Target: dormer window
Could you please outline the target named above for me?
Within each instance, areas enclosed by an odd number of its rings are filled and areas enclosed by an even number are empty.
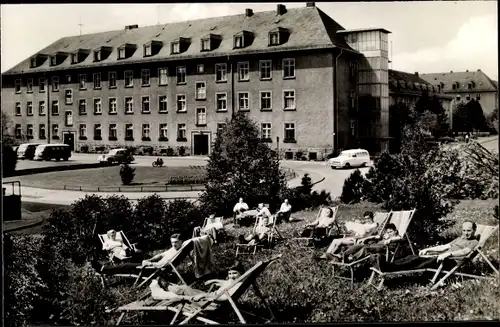
[[[48,56],[49,55],[43,54],[35,54],[30,60],[30,66],[31,68],[35,68],[40,66],[47,60]]]
[[[94,61],[101,61],[101,51],[98,50],[94,52]]]
[[[269,32],[269,46],[274,46],[283,44],[287,42],[288,40],[289,35],[289,31],[288,30],[284,28],[279,27],[274,29]]]
[[[152,48],[151,44],[149,44],[144,46],[144,56],[147,57],[152,55]]]
[[[118,59],[124,59],[125,57],[126,51],[125,53],[125,48],[123,47],[124,48],[119,48],[118,51]]]
[[[54,66],[57,65],[57,58],[54,54],[54,56],[51,56],[50,59],[50,66]]]
[[[112,47],[107,46],[103,46],[94,50],[93,55],[94,53],[94,62],[98,62],[104,60],[108,58],[112,51]]]
[[[77,53],[73,53],[71,56],[71,63],[74,64],[78,63],[78,55]]]
[[[234,35],[234,47],[235,49],[239,48],[243,48],[247,47],[251,45],[253,40],[253,33],[244,30]]]
[[[201,39],[201,51],[210,51],[215,49],[218,48],[223,38],[219,35],[213,34],[208,34]]]
[[[234,41],[235,41],[234,46],[234,48],[242,48],[243,46],[243,36],[235,36]]]
[[[132,44],[126,43],[118,47],[118,59],[123,59],[130,58],[134,53],[136,49],[137,48],[135,44]]]
[[[270,33],[269,38],[270,39],[269,41],[270,45],[279,45],[279,33],[277,32],[272,32],[274,33]]]
[[[171,44],[171,53],[173,54],[177,54],[185,52],[188,48],[190,44],[190,40],[191,39],[182,37],[178,39],[173,41]]]
[[[36,58],[31,58],[30,67],[33,68],[37,66],[36,62]]]
[[[159,41],[155,41],[153,40],[143,45],[143,56],[146,57],[154,56],[154,55],[158,54],[163,46],[163,42]]]
[[[71,62],[72,64],[76,64],[82,62],[87,58],[91,51],[87,49],[82,49],[80,48],[71,54]]]
[[[178,42],[174,42],[173,44],[172,42],[172,47],[171,52],[175,54],[181,53],[180,52],[180,43]]]
[[[202,51],[208,51],[212,50],[210,48],[210,39],[204,39],[200,42],[202,42]]]

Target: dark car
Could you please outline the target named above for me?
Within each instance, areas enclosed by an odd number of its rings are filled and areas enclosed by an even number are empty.
[[[116,162],[117,163],[130,163],[135,160],[131,153],[126,149],[122,148],[118,149],[114,149],[110,150],[108,154],[103,154],[98,157],[98,161],[101,163],[106,163],[111,164]]]

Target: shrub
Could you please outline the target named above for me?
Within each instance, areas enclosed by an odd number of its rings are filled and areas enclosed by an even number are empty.
[[[89,149],[89,146],[87,145],[83,145],[80,147],[80,151],[83,153],[88,153]]]
[[[168,217],[168,235],[175,233],[180,233],[184,240],[188,239],[192,237],[192,231],[194,227],[202,225],[207,214],[203,212],[191,202],[183,199],[176,199],[168,203],[166,207],[166,217]]]
[[[143,150],[144,154],[151,156],[153,154],[154,148],[150,146],[146,146],[148,147],[144,147]]]
[[[178,152],[179,156],[184,156],[186,152],[186,148],[184,146],[180,146],[179,148],[178,146]]]
[[[2,163],[3,173],[5,177],[13,176],[15,172],[17,163],[17,155],[15,151],[13,149],[11,145],[8,145],[2,141]]]
[[[122,164],[120,170],[120,175],[123,185],[130,185],[132,182],[135,176],[135,168],[132,168],[130,165],[126,164]]]
[[[365,184],[365,180],[361,173],[359,169],[356,169],[345,181],[343,186],[342,193],[340,199],[342,202],[347,204],[356,203],[363,201],[364,197]]]
[[[169,244],[170,218],[167,214],[165,201],[156,194],[139,199],[135,209],[129,232],[128,233],[129,237],[140,243],[141,250],[145,251],[164,247]]]
[[[174,149],[169,146],[166,150],[166,155],[169,156],[174,156],[175,154]]]

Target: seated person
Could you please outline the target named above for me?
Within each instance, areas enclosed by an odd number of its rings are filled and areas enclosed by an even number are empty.
[[[181,299],[193,302],[206,301],[214,299],[219,291],[232,285],[244,272],[244,268],[241,264],[237,263],[228,270],[228,278],[225,280],[216,279],[207,281],[204,285],[214,285],[218,287],[217,290],[210,292],[206,292],[189,287],[185,285],[176,285],[172,284],[168,285],[163,279],[153,280],[150,286],[152,298],[156,300],[181,300]],[[240,286],[235,283],[235,287],[227,291],[231,296],[235,290]],[[227,295],[224,294],[217,299],[223,301],[227,300]]]
[[[283,220],[290,221],[291,213],[292,206],[289,204],[288,199],[285,199],[281,206],[279,210],[276,214],[277,219],[277,223],[281,222]]]
[[[241,245],[242,244],[247,244],[255,245],[261,242],[266,239],[270,231],[270,228],[268,227],[269,223],[269,217],[265,215],[262,215],[259,219],[257,226],[254,229],[252,233],[246,236],[240,235],[239,240]]]
[[[102,274],[112,275],[117,274],[136,274],[140,272],[140,268],[146,267],[161,268],[165,266],[175,256],[182,246],[182,242],[179,234],[173,234],[170,239],[172,247],[170,249],[160,253],[154,256],[148,260],[143,260],[142,263],[124,263],[116,265],[109,266],[105,266],[94,260],[92,262],[92,267],[98,272]],[[154,273],[154,269],[147,269],[146,271],[150,273]]]
[[[420,250],[418,255],[410,255],[397,260],[393,262],[386,262],[385,257],[380,254],[371,255],[370,259],[372,264],[378,269],[385,272],[411,270],[429,268],[436,268],[440,262],[447,258],[456,258],[460,259],[468,254],[478,245],[478,241],[475,236],[475,232],[477,228],[476,223],[469,221],[463,223],[461,236],[447,244],[431,247],[426,249]]]
[[[304,230],[301,234],[302,237],[318,238],[326,236],[327,232],[327,228],[336,220],[333,214],[333,210],[325,205],[324,205],[321,211],[318,219],[311,223],[306,225]]]
[[[107,237],[103,245],[103,250],[106,250],[112,252],[114,257],[120,260],[124,260],[129,258],[136,254],[142,253],[139,251],[135,252],[134,250],[130,248],[124,243],[122,239],[117,239],[117,234],[115,230],[110,230],[106,233]]]
[[[264,206],[264,204],[263,203],[259,203],[258,207],[258,211],[257,218],[266,217],[269,219],[272,216],[268,208]]]
[[[233,211],[235,215],[238,215],[244,212],[245,211],[249,210],[249,209],[248,205],[244,202],[243,203],[243,198],[239,198],[239,202],[234,206]]]

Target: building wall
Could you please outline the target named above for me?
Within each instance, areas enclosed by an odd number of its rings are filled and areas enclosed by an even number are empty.
[[[495,108],[498,108],[498,93],[491,91],[483,91],[479,92],[463,93],[464,92],[456,93],[448,92],[447,94],[453,97],[452,103],[455,108],[459,103],[467,101],[467,96],[470,96],[470,99],[478,99],[479,94],[479,102],[483,110],[485,116],[487,117],[493,112]]]

